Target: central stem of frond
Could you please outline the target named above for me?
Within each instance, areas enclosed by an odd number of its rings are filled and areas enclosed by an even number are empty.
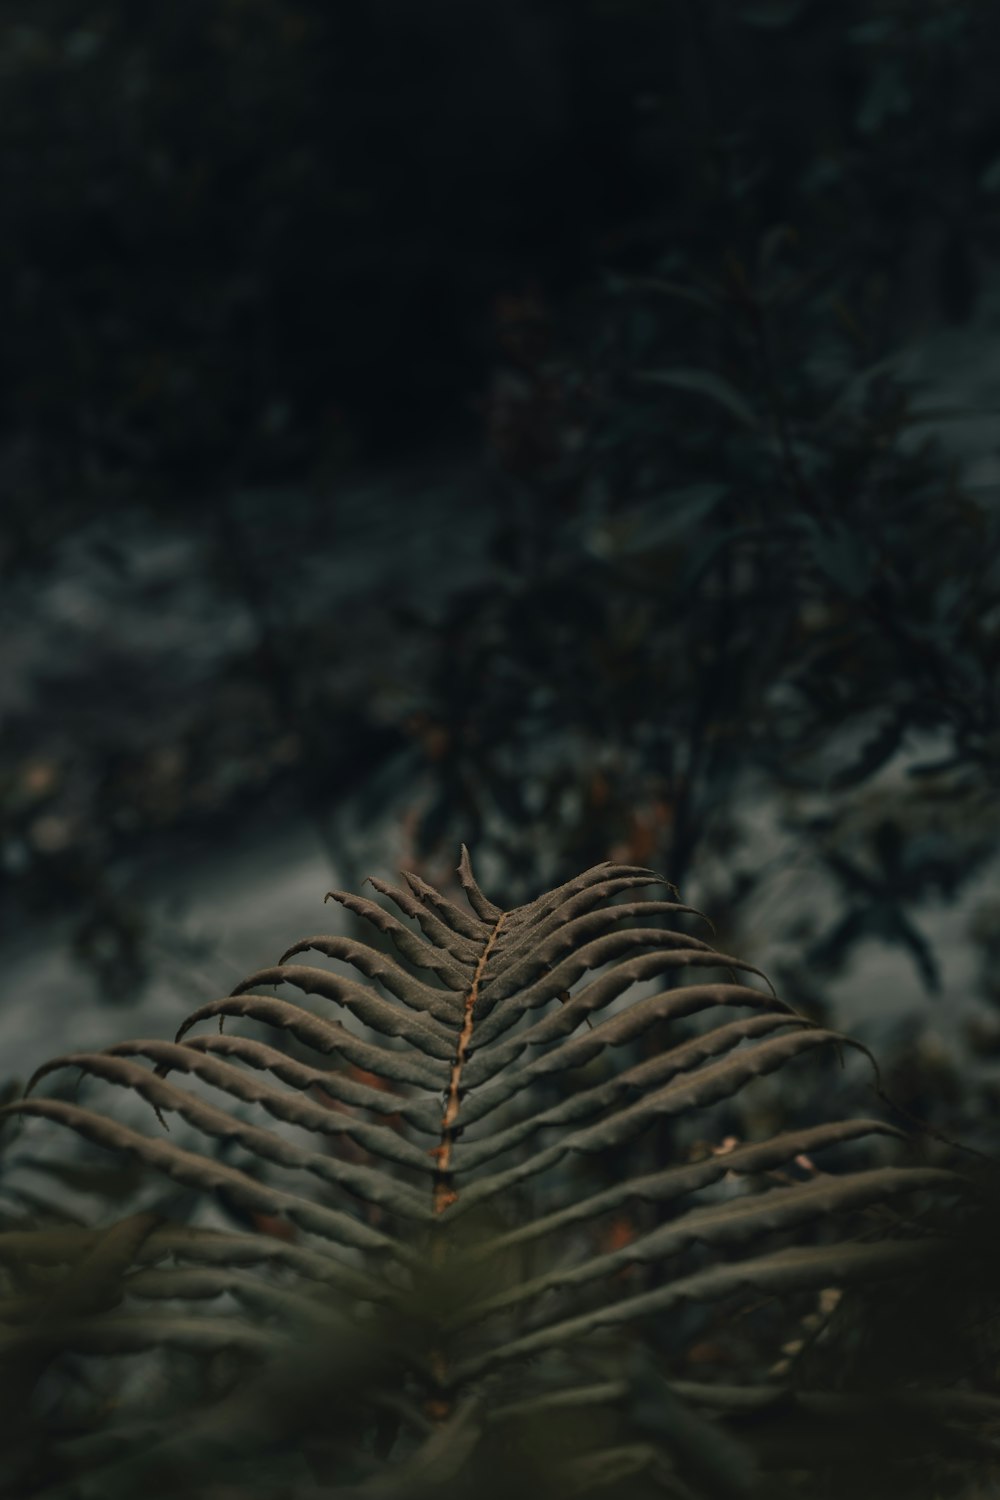
[[[443,1212],[458,1198],[451,1179],[451,1159],[456,1130],[456,1122],[460,1106],[462,1072],[472,1037],[475,1008],[483,975],[492,950],[506,919],[506,913],[501,913],[485,945],[476,967],[471,987],[465,998],[462,1024],[451,1069],[445,1109],[441,1124],[441,1142],[432,1152],[437,1162],[433,1191],[433,1210],[436,1215]]]

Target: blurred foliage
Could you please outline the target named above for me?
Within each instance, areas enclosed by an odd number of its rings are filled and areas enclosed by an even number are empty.
[[[490,366],[490,311],[531,278],[562,299],[603,261],[631,267],[711,268],[729,246],[743,262],[769,231],[797,236],[800,276],[834,272],[836,307],[861,341],[877,347],[937,307],[958,320],[972,312],[984,260],[996,252],[1000,129],[993,80],[1000,30],[995,8],[972,0],[852,0],[842,5],[570,0],[437,0],[416,9],[400,0],[334,7],[310,0],[178,0],[166,12],[112,0],[37,0],[6,6],[1,31],[7,140],[3,159],[6,424],[2,443],[12,506],[4,543],[20,554],[42,547],[58,516],[152,494],[183,506],[225,477],[255,481],[326,474],[350,453],[373,453],[470,428],[470,402]],[[630,313],[631,345],[644,342],[642,307]],[[617,333],[615,361],[636,356]]]
[[[430,679],[413,683],[409,724],[424,753],[432,786],[417,832],[417,851],[428,853],[458,828],[498,854],[511,876],[529,884],[541,861],[556,879],[570,865],[606,855],[658,863],[682,885],[705,848],[715,849],[744,898],[763,872],[744,856],[754,803],[780,807],[787,834],[831,884],[842,914],[810,947],[812,963],[842,968],[854,941],[872,934],[905,944],[928,988],[938,987],[937,963],[908,913],[926,898],[951,899],[996,850],[1000,711],[996,667],[1000,636],[1000,516],[994,503],[965,494],[941,445],[923,434],[914,395],[841,325],[830,285],[801,294],[788,236],[767,237],[748,266],[726,251],[719,266],[681,281],[613,276],[594,302],[591,340],[569,353],[550,351],[497,396],[497,451],[509,504],[495,537],[493,578],[423,617],[401,616],[433,639]],[[510,434],[530,428],[537,405],[557,402],[541,421],[553,451],[524,464]]]
[[[179,524],[197,539],[220,597],[252,627],[168,720],[150,672],[144,734],[122,733],[115,711],[136,684],[99,663],[87,736],[9,736],[0,766],[4,871],[30,912],[58,902],[77,910],[76,951],[109,997],[132,995],[149,967],[147,927],[119,875],[137,853],[179,830],[207,839],[275,792],[299,796],[322,818],[351,805],[364,822],[423,778],[409,822],[414,860],[427,870],[463,836],[510,900],[606,856],[658,865],[737,929],[769,874],[756,813],[767,807],[823,895],[797,923],[780,979],[787,998],[822,1017],[827,985],[868,937],[899,943],[930,990],[941,975],[919,908],[959,897],[996,850],[1000,521],[995,496],[968,492],[925,399],[900,373],[899,349],[943,320],[966,325],[973,359],[980,290],[1000,247],[1000,11],[981,0],[723,0],[439,0],[332,7],[313,0],[175,0],[167,9],[96,0],[36,0],[4,8],[0,44],[7,130],[0,165],[5,207],[1,558],[11,598],[72,565],[60,549],[95,521]],[[929,1416],[866,1396],[860,1409],[818,1408],[784,1383],[835,1366],[857,1380],[939,1375],[960,1397],[995,1388],[994,1227],[985,1214],[963,1247],[950,1283],[962,1306],[924,1285],[894,1305],[804,1309],[769,1404],[727,1415],[739,1467],[752,1452],[769,1494],[880,1495],[898,1491],[901,1454],[911,1495],[986,1494],[995,1478],[995,1411],[971,1401],[963,1440]],[[381,597],[310,620],[296,612],[294,558],[331,525],[330,493],[356,465],[482,438],[490,487],[490,578],[419,608]],[[913,1023],[900,1038],[885,1081],[904,1108],[989,1133],[998,1087]],[[474,1493],[559,1492],[548,1460],[586,1454],[600,1423],[515,1413]],[[580,1474],[596,1493],[655,1494],[657,1443],[683,1441],[695,1491],[740,1493],[722,1449],[659,1391],[652,1445],[627,1444],[622,1475]],[[685,1401],[711,1409],[741,1330],[721,1319],[691,1347]],[[67,1437],[96,1443],[122,1392],[68,1364]],[[140,1428],[122,1492],[193,1491],[199,1453],[175,1450],[173,1471],[150,1472]],[[997,1006],[995,903],[981,904],[973,926],[984,1002]],[[299,508],[273,501],[290,533],[281,546],[237,492],[290,483]],[[230,1468],[204,1495],[285,1494],[287,1477]],[[357,1366],[323,1370],[324,1412],[350,1424]],[[994,1017],[970,1026],[968,1040],[987,1065],[1000,1046]],[[314,1494],[323,1455],[295,1458],[293,1483]],[[114,539],[102,541],[108,590],[128,568]],[[37,725],[62,687],[55,667],[41,681]],[[414,1481],[447,1496],[465,1483],[437,1470]],[[32,1450],[38,1485],[73,1480]],[[224,1413],[232,1379],[228,1366],[205,1391]],[[38,1272],[4,1287],[10,1309]],[[150,612],[176,606],[149,587]]]
[[[116,891],[115,866],[174,830],[214,829],[282,787],[331,810],[381,766],[372,800],[397,797],[423,763],[427,792],[415,815],[415,855],[432,860],[459,835],[475,842],[512,893],[614,852],[710,883],[713,907],[742,909],[759,880],[750,825],[756,804],[777,795],[783,829],[822,875],[838,909],[809,936],[813,973],[842,966],[852,943],[874,935],[901,942],[929,987],[938,969],[912,909],[957,894],[995,839],[997,516],[993,498],[970,494],[893,356],[942,318],[969,322],[998,247],[1000,12],[975,0],[709,1],[665,6],[657,0],[494,0],[328,7],[311,0],[181,0],[165,14],[120,3],[43,0],[6,10],[1,28],[8,140],[4,156],[7,415],[0,442],[8,499],[0,537],[11,580],[27,587],[70,564],[58,549],[97,516],[177,522],[192,534],[229,615],[249,619],[249,637],[216,664],[209,694],[180,691],[176,712],[111,658],[94,671],[93,740],[32,750],[16,728],[3,769],[4,866],[32,908],[57,897],[86,905],[77,945],[111,987],[134,988],[143,970],[141,918]],[[355,463],[473,437],[483,437],[493,498],[468,523],[493,529],[490,578],[465,591],[443,584],[433,609],[397,611],[396,635],[376,629],[394,602],[379,596],[308,620],[295,607],[296,562],[337,520],[330,494]],[[144,734],[118,723],[118,704],[149,692]],[[102,538],[107,590],[129,567],[115,536]],[[925,760],[907,793],[886,790],[902,758]],[[287,539],[241,498],[250,492],[287,522]],[[149,583],[147,609],[186,608]],[[295,485],[295,505],[263,487]]]

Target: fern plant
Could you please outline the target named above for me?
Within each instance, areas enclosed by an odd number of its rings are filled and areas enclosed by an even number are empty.
[[[547,1494],[605,1492],[627,1477],[634,1493],[749,1493],[749,1469],[716,1432],[703,1442],[699,1417],[672,1417],[678,1396],[711,1408],[712,1389],[664,1379],[699,1326],[698,1308],[802,1300],[856,1283],[877,1283],[924,1264],[940,1242],[904,1211],[963,1185],[942,1167],[849,1161],[848,1170],[816,1171],[813,1154],[901,1134],[876,1118],[820,1121],[719,1150],[686,1148],[672,1129],[837,1038],[749,980],[760,972],[677,925],[698,918],[652,870],[604,863],[516,910],[502,911],[479,889],[464,847],[458,873],[467,906],[407,873],[405,889],[370,881],[409,922],[369,899],[340,890],[329,895],[375,932],[371,944],[348,936],[311,936],[185,1020],[174,1041],[143,1039],[58,1057],[41,1067],[5,1115],[53,1122],[164,1177],[202,1212],[179,1223],[169,1198],[105,1230],[45,1223],[0,1234],[0,1259],[10,1282],[0,1360],[12,1410],[32,1429],[26,1393],[53,1361],[89,1369],[86,1356],[159,1352],[182,1367],[149,1410],[114,1396],[110,1429],[82,1417],[22,1454],[21,1492],[82,1495],[191,1484],[191,1463],[224,1458],[237,1494],[256,1493],[262,1453],[281,1463],[288,1494],[416,1495],[474,1483],[480,1495],[530,1459],[543,1467]],[[129,1108],[34,1093],[41,1080],[69,1070],[130,1095]],[[268,992],[282,985],[318,999],[322,1010]],[[267,1039],[223,1031],[225,1022],[255,1022]],[[331,959],[338,968],[303,963],[308,952]],[[239,1222],[212,1223],[212,1204]]]

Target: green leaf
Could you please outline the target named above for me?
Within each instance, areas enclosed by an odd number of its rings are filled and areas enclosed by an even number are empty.
[[[629,557],[638,553],[645,555],[654,550],[674,543],[696,529],[712,514],[719,502],[729,494],[729,485],[707,482],[667,491],[616,517],[612,549],[615,556]]]
[[[656,385],[708,398],[723,408],[743,425],[753,430],[758,429],[759,423],[752,406],[725,378],[711,371],[691,368],[675,367],[653,371],[637,372],[635,378],[645,384]]]

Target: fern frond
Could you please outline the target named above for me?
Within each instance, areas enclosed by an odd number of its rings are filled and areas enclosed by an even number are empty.
[[[465,849],[457,872],[465,907],[408,872],[403,889],[372,879],[405,920],[367,898],[333,890],[328,897],[375,930],[397,956],[338,934],[311,935],[184,1020],[174,1041],[143,1039],[62,1055],[38,1068],[24,1097],[1,1113],[55,1124],[253,1222],[286,1226],[282,1238],[137,1219],[113,1241],[74,1225],[0,1233],[0,1267],[23,1268],[26,1290],[0,1307],[0,1355],[15,1362],[60,1348],[94,1354],[169,1348],[204,1358],[226,1352],[264,1365],[287,1354],[287,1329],[309,1325],[334,1339],[380,1340],[407,1391],[372,1376],[365,1400],[425,1406],[425,1433],[384,1481],[386,1497],[445,1469],[442,1443],[479,1443],[482,1383],[518,1372],[553,1409],[616,1400],[629,1383],[541,1375],[550,1356],[607,1350],[609,1334],[657,1325],[681,1307],[879,1282],[932,1263],[941,1240],[911,1229],[897,1206],[946,1200],[968,1187],[951,1171],[876,1160],[775,1182],[767,1176],[817,1152],[901,1143],[901,1131],[874,1119],[834,1120],[793,1129],[719,1153],[620,1170],[663,1121],[704,1115],[810,1054],[846,1041],[782,1003],[757,969],[683,929],[695,908],[645,894],[664,879],[643,867],[603,863],[519,908],[504,912],[481,891]],[[679,1495],[684,1490],[659,1439],[636,1444],[619,1434],[581,1460],[580,1485],[651,1468]],[[51,1075],[75,1069],[90,1091],[112,1089],[149,1105],[149,1129],[119,1120],[112,1102],[82,1104],[33,1092]],[[105,1302],[66,1303],[56,1323],[37,1320],[48,1277],[78,1278],[107,1261]],[[221,1032],[224,1022],[267,1028],[268,1037]],[[294,961],[307,952],[331,960],[350,974]],[[625,1238],[603,1239],[608,1220],[626,1214]],[[614,1164],[606,1186],[580,1165]],[[226,1315],[189,1310],[207,1303],[231,1307]],[[163,1134],[167,1117],[181,1121],[178,1140]],[[290,985],[303,1000],[264,993]],[[401,1330],[386,1342],[386,1316]]]

